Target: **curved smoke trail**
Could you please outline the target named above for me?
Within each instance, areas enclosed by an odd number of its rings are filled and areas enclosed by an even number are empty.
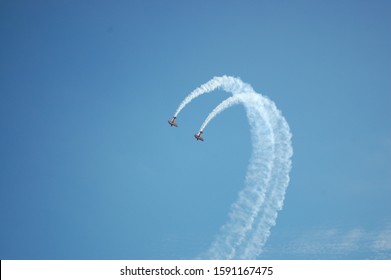
[[[244,104],[250,121],[253,149],[252,155],[246,177],[246,183],[245,187],[239,194],[238,200],[232,205],[229,220],[221,229],[219,235],[213,243],[208,251],[208,257],[213,259],[254,258],[257,256],[243,255],[238,255],[237,252],[245,243],[248,234],[252,231],[255,221],[262,206],[265,201],[266,192],[270,183],[275,151],[274,134],[269,117],[265,112],[264,103],[260,95],[252,93],[234,95],[221,102],[208,116],[202,125],[200,130],[203,130],[212,119],[220,113],[230,107],[239,103]]]
[[[240,103],[244,105],[251,129],[252,153],[246,176],[244,189],[240,191],[238,200],[232,205],[228,222],[223,226],[207,252],[207,257],[213,259],[254,259],[259,255],[270,234],[270,229],[275,223],[278,211],[282,208],[286,189],[289,182],[289,174],[291,167],[292,148],[291,143],[291,134],[287,122],[271,100],[255,92],[250,85],[244,83],[238,78],[225,76],[214,78],[194,91],[182,102],[177,111],[176,115],[193,99],[200,95],[218,88],[222,89],[234,95],[221,102],[208,116],[199,130],[203,130],[213,118],[226,109]]]
[[[186,97],[181,103],[177,109],[174,115],[174,117],[178,117],[177,116],[184,107],[194,99],[199,96],[205,93],[215,90],[219,85],[219,77],[216,77],[211,80],[197,88]]]
[[[215,77],[206,83],[197,88],[186,97],[181,103],[174,114],[176,118],[183,108],[194,99],[204,94],[212,91],[218,88],[222,88],[226,91],[234,93],[243,92],[252,92],[253,90],[250,85],[243,83],[239,86],[237,82],[238,79],[233,77],[225,76],[220,77]]]

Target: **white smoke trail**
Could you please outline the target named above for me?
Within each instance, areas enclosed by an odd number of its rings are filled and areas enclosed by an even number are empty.
[[[200,131],[203,131],[204,129],[213,118],[218,114],[232,106],[241,102],[243,102],[240,97],[244,96],[242,95],[236,95],[228,98],[222,102],[215,108],[213,110],[208,116],[203,123],[200,128]]]
[[[219,104],[208,116],[202,125],[200,130],[203,130],[213,118],[223,111],[236,104],[241,103],[245,105],[248,115],[252,132],[253,154],[248,169],[246,179],[246,186],[239,194],[239,198],[232,206],[229,221],[221,229],[221,233],[212,244],[208,252],[207,258],[218,259],[224,259],[243,258],[237,255],[237,249],[243,246],[242,244],[248,234],[252,229],[258,214],[264,202],[267,189],[270,182],[273,167],[274,153],[274,133],[271,126],[269,118],[264,109],[265,105],[260,95],[253,93],[240,93],[228,98]],[[245,258],[254,258],[247,255]]]
[[[211,80],[197,88],[186,97],[181,103],[177,109],[174,115],[176,117],[184,107],[194,99],[199,96],[203,94],[214,90],[220,85],[219,81],[220,77],[216,77]]]
[[[275,111],[277,114],[274,119],[274,124],[273,125],[275,134],[274,155],[273,166],[266,197],[267,197],[259,212],[254,228],[247,238],[245,244],[240,248],[240,252],[238,252],[238,258],[252,258],[259,255],[262,251],[263,246],[266,242],[270,234],[271,227],[275,225],[278,213],[278,211],[282,209],[286,190],[289,183],[289,172],[291,168],[291,161],[290,159],[293,153],[291,143],[291,135],[289,131],[289,127],[286,121],[282,116],[280,112],[276,109]]]
[[[210,92],[220,87],[221,87],[226,91],[234,93],[241,92],[249,92],[253,91],[250,85],[242,83],[242,85],[238,85],[236,78],[227,76],[220,77],[215,77],[206,83],[197,88],[186,97],[181,103],[174,114],[176,118],[183,108],[194,99],[198,97],[203,94]]]
[[[254,259],[259,255],[270,234],[270,228],[275,224],[277,213],[282,207],[286,189],[289,182],[289,175],[291,164],[292,149],[291,144],[291,136],[287,122],[271,100],[253,91],[252,87],[237,78],[225,76],[215,78],[194,91],[183,101],[177,110],[177,114],[194,98],[219,87],[233,95],[218,105],[206,118],[200,129],[203,130],[213,118],[226,109],[241,102],[245,107],[251,130],[252,148],[252,153],[246,176],[245,187],[239,194],[238,200],[232,205],[228,222],[221,228],[220,232],[208,250],[206,257],[213,259]]]

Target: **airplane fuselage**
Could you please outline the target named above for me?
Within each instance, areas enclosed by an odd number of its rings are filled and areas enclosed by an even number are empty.
[[[194,135],[194,136],[197,140],[197,141],[201,140],[199,141],[204,141],[204,140],[201,136],[203,132],[201,130],[199,133]]]
[[[174,116],[172,120],[168,120],[168,122],[172,128],[172,126],[178,127],[178,126],[175,122],[176,117]]]

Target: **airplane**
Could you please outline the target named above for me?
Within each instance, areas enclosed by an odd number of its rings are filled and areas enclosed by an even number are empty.
[[[201,136],[203,132],[204,131],[199,131],[199,133],[194,135],[194,136],[197,140],[198,141],[199,140],[204,141],[204,140]]]
[[[178,127],[178,126],[175,122],[176,117],[174,116],[172,120],[168,120],[168,122],[172,128],[172,126]]]

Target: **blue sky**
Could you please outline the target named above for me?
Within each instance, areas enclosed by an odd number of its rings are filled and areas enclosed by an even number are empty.
[[[0,6],[0,222],[0,259],[191,259],[205,251],[225,221],[230,207],[243,185],[251,147],[245,111],[241,106],[231,108],[212,121],[205,132],[205,143],[196,143],[193,136],[209,112],[227,96],[220,91],[195,100],[180,115],[178,129],[170,128],[167,122],[183,98],[201,84],[218,75],[238,76],[275,102],[289,123],[293,136],[293,167],[284,205],[261,258],[284,259],[391,259],[391,115],[391,9],[389,1],[1,1]]]

